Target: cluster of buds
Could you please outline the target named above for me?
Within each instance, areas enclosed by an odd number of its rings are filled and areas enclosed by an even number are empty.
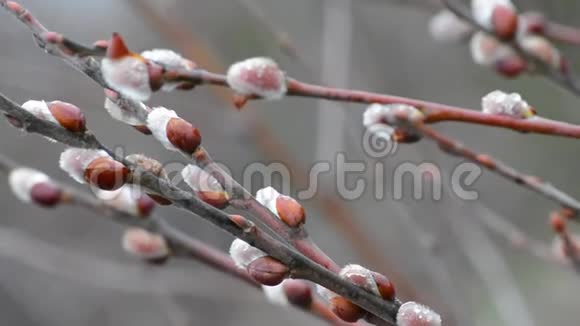
[[[45,174],[34,169],[22,167],[14,169],[9,173],[9,184],[13,192],[17,198],[26,203],[33,203],[45,207],[53,207],[64,201],[64,195],[62,189]]]
[[[470,41],[470,50],[474,62],[480,65],[493,68],[500,74],[509,78],[513,78],[518,76],[527,70],[527,61],[519,55],[512,47],[502,42],[496,38],[480,31],[474,34]]]
[[[230,255],[238,267],[247,271],[250,276],[257,282],[263,285],[270,286],[274,286],[279,284],[289,276],[289,268],[279,261],[269,256],[261,250],[252,246],[246,242],[240,239],[235,239],[232,243],[229,250]]]
[[[509,39],[514,37],[518,28],[518,14],[516,9],[511,0],[472,0],[471,3],[472,15],[475,21],[480,25],[493,33],[502,39]]]
[[[398,311],[396,319],[397,326],[442,326],[442,321],[440,315],[427,306],[411,301],[403,303]]]
[[[151,263],[163,263],[170,257],[170,248],[165,238],[160,235],[152,233],[146,230],[138,228],[132,228],[125,231],[122,238],[122,246],[125,251],[133,256]]]
[[[148,100],[152,93],[158,90],[171,91],[177,88],[184,89],[191,89],[194,85],[187,82],[175,81],[164,81],[164,74],[167,69],[175,69],[181,71],[185,70],[188,71],[194,70],[196,66],[193,62],[170,50],[162,49],[157,49],[145,51],[141,54],[136,53],[129,50],[120,35],[114,33],[110,41],[100,46],[107,46],[106,56],[102,59],[101,70],[104,79],[113,89],[130,98],[141,101]]]
[[[311,305],[313,300],[311,287],[307,282],[300,280],[286,279],[279,284],[274,286],[262,285],[262,289],[267,300],[273,304],[283,306],[290,304],[303,309],[308,309]]]
[[[354,264],[349,264],[342,268],[339,274],[341,278],[348,280],[360,287],[372,293],[377,296],[392,302],[395,298],[395,290],[394,286],[387,277],[383,275],[370,270],[362,266]],[[367,315],[366,311],[345,298],[323,287],[318,286],[318,290],[320,295],[330,302],[332,311],[341,319],[347,322],[356,322]]]
[[[520,95],[521,94],[513,93],[509,94],[498,90],[495,90],[482,98],[482,112],[489,114],[505,115],[517,119],[525,119],[534,117],[536,113],[535,109],[526,102]]]
[[[219,209],[222,209],[228,206],[229,202],[229,196],[223,188],[216,178],[197,166],[193,165],[188,165],[182,170],[181,174],[186,184],[192,189],[193,189],[198,197],[205,202]]]
[[[255,57],[234,64],[230,66],[227,72],[227,81],[229,86],[237,93],[247,98],[255,96],[266,99],[280,99],[287,93],[286,77],[285,72],[280,69],[276,62],[269,58],[263,57]]]
[[[301,204],[291,197],[287,196],[281,194],[271,187],[266,187],[256,192],[256,200],[261,204],[266,207],[283,221],[287,226],[294,228],[299,227],[306,222],[305,210]]]
[[[73,148],[69,148],[61,154],[59,163],[60,167],[79,183],[87,183],[103,190],[111,191],[121,188],[128,180],[130,176],[130,171],[125,165],[115,160],[106,152],[101,150]]]
[[[414,128],[409,128],[408,124],[422,120],[425,115],[419,110],[412,106],[404,104],[390,104],[386,105],[375,103],[369,106],[365,111],[363,115],[363,124],[369,132],[380,138],[390,142],[410,143],[418,141],[421,136],[412,129]]]
[[[191,124],[183,119],[179,118],[175,111],[167,109],[163,107],[156,107],[148,114],[147,121],[147,126],[152,133],[153,136],[165,146],[168,150],[184,152],[188,154],[192,154],[197,150],[201,143],[201,136],[199,130]]]
[[[95,195],[106,204],[117,209],[125,212],[134,216],[147,217],[151,215],[155,207],[155,201],[137,187],[133,185],[125,185],[120,188],[113,191],[99,190]]]
[[[22,108],[33,115],[38,118],[55,124],[69,131],[77,133],[84,133],[86,130],[86,122],[85,117],[81,110],[76,106],[72,104],[60,101],[45,102],[45,101],[30,100],[22,104]],[[16,127],[21,128],[22,126],[20,122],[9,117],[8,121]]]

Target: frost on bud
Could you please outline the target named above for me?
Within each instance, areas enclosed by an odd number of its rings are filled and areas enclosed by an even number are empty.
[[[227,73],[227,82],[233,90],[242,95],[251,96],[258,96],[267,99],[279,99],[284,96],[287,90],[285,74],[272,59],[264,57],[254,57],[231,65]]]
[[[448,43],[453,43],[461,41],[465,39],[473,32],[473,28],[467,23],[448,10],[441,10],[430,19],[429,24],[429,30],[431,35],[436,41]]]
[[[470,52],[475,63],[484,66],[492,67],[499,73],[507,77],[513,78],[525,71],[527,67],[526,61],[522,57],[518,55],[514,49],[507,45],[503,44],[495,38],[486,34],[485,32],[478,32],[473,35],[470,41]]]
[[[132,228],[125,231],[123,235],[122,242],[123,249],[128,253],[138,258],[154,262],[164,262],[168,257],[170,253],[169,247],[165,239],[161,236],[139,228]]]
[[[528,35],[521,38],[518,42],[521,47],[525,52],[543,62],[554,69],[560,71],[565,72],[567,67],[566,63],[563,59],[559,51],[549,40],[544,37],[536,35]]]
[[[191,155],[198,148],[201,143],[201,136],[199,130],[186,121],[178,117],[175,111],[167,109],[163,107],[156,107],[148,114],[147,121],[147,126],[151,131],[154,137],[163,144],[165,148],[175,151],[182,151]]]
[[[194,70],[197,66],[193,61],[183,58],[180,54],[168,49],[153,49],[142,52],[141,54],[145,59],[153,61],[161,65],[166,68],[180,70],[185,70],[189,71]],[[161,85],[161,90],[168,92],[175,90],[177,88],[191,88],[192,85],[186,82],[164,82],[162,86]]]
[[[43,101],[30,100],[22,104],[22,108],[24,109],[38,118],[54,123],[72,132],[77,132],[81,133],[86,131],[86,123],[84,115],[78,107],[69,103],[59,101],[55,101],[47,103]]]
[[[354,264],[349,264],[342,268],[338,275],[345,279],[346,279],[374,294],[387,300],[394,300],[395,296],[395,290],[394,286],[386,276],[370,270],[360,265]]]
[[[222,209],[226,207],[229,203],[229,197],[220,184],[214,177],[197,166],[193,165],[188,165],[182,170],[181,174],[186,184],[195,191],[198,197],[205,202],[217,208]]]
[[[534,117],[536,113],[534,108],[529,105],[519,94],[515,93],[510,94],[497,90],[490,93],[482,98],[482,110],[484,113],[491,114],[503,115],[518,119],[525,119]]]
[[[17,198],[26,203],[34,203],[41,206],[48,207],[52,207],[60,203],[62,199],[62,191],[59,186],[53,183],[48,176],[41,172],[30,168],[18,168],[11,171],[9,175],[9,183],[13,192]]]
[[[404,143],[409,143],[418,141],[421,135],[403,126],[399,126],[401,123],[401,118],[405,121],[411,122],[420,120],[424,117],[423,113],[413,106],[402,104],[392,104],[384,105],[375,103],[368,106],[363,115],[363,124],[369,132],[373,133],[377,137],[379,137],[387,141],[392,141]]]
[[[435,312],[430,308],[415,302],[409,301],[411,302],[405,302],[399,309],[397,315],[396,321],[398,326],[441,326],[442,323],[440,315]]]
[[[249,275],[255,280],[261,284],[271,286],[280,284],[288,275],[289,271],[288,267],[277,260],[269,256],[259,249],[252,246],[240,239],[235,239],[230,246],[230,255],[238,267],[247,270]]]
[[[99,190],[96,194],[96,196],[110,206],[135,216],[146,217],[150,216],[155,206],[155,202],[147,195],[134,185],[125,185],[117,190],[111,191]]]
[[[516,9],[511,0],[472,0],[471,5],[472,15],[476,22],[490,31],[492,31],[501,38],[509,38],[513,36],[517,30],[518,21],[518,17]]]
[[[124,95],[135,100],[144,101],[148,99],[152,92],[149,73],[150,67],[145,59],[139,55],[129,51],[122,38],[115,32],[109,42],[106,55],[102,60],[101,65],[101,71],[104,79],[112,88]]]
[[[268,208],[271,212],[278,216],[285,224],[291,227],[298,227],[305,223],[306,219],[305,211],[302,205],[300,204],[294,199],[288,196],[283,195],[279,193],[272,187],[267,187],[257,191],[256,196],[256,200],[261,204]]]
[[[60,167],[79,183],[88,183],[104,190],[116,190],[126,183],[129,177],[129,169],[121,163],[116,161],[103,150],[82,149],[76,148],[70,148],[62,152],[59,163]]]

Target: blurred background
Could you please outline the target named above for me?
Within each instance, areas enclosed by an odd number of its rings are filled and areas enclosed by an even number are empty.
[[[169,107],[202,129],[205,147],[240,180],[245,166],[255,162],[281,162],[291,170],[292,193],[308,188],[304,180],[314,162],[330,162],[332,171],[321,175],[319,190],[314,198],[304,201],[308,214],[308,229],[321,248],[341,264],[362,263],[393,278],[403,300],[415,299],[438,309],[447,325],[577,325],[578,276],[569,268],[542,260],[518,248],[490,228],[491,224],[509,232],[508,222],[549,246],[553,239],[546,217],[557,206],[543,198],[485,171],[471,188],[479,192],[478,201],[462,201],[449,190],[450,171],[463,161],[442,154],[430,140],[399,147],[396,153],[376,159],[361,150],[363,106],[290,98],[279,102],[253,102],[240,112],[234,110],[227,90],[201,87],[194,91],[155,95],[149,103]],[[544,117],[576,123],[580,121],[579,99],[538,76],[506,80],[472,63],[466,44],[437,44],[428,33],[428,20],[437,9],[437,1],[355,0],[195,0],[111,0],[89,1],[55,0],[21,0],[46,26],[84,44],[109,37],[112,32],[120,32],[134,51],[160,47],[174,49],[212,71],[223,72],[231,62],[254,56],[272,56],[293,78],[335,86],[364,89],[478,109],[481,97],[494,89],[521,93]],[[4,185],[0,190],[0,313],[2,324],[55,326],[60,325],[321,325],[320,321],[295,310],[269,305],[261,293],[197,262],[173,260],[163,267],[147,266],[124,255],[119,244],[123,228],[86,211],[65,207],[50,211],[20,203]],[[28,99],[63,100],[83,108],[90,128],[109,147],[122,147],[125,153],[144,153],[167,163],[184,161],[179,155],[165,151],[155,140],[110,119],[103,107],[103,91],[94,83],[56,58],[44,54],[36,47],[27,29],[6,12],[0,13],[0,91],[21,104]],[[505,130],[447,123],[437,125],[437,129],[525,171],[550,181],[579,198],[577,167],[580,142],[571,139],[521,134]],[[74,182],[58,169],[57,160],[64,147],[18,131],[0,121],[0,150],[15,160],[42,170],[70,184]],[[383,163],[385,198],[377,201],[371,191],[354,200],[342,200],[336,188],[336,153],[343,153],[347,161],[365,162],[369,168]],[[394,169],[403,162],[434,163],[442,172],[443,193],[441,200],[414,199],[409,185],[402,200],[393,200],[391,183]],[[191,234],[227,251],[231,236],[175,208],[159,208],[159,213]],[[562,0],[546,1],[515,1],[521,10],[539,10],[555,21],[574,25],[580,3]],[[360,177],[374,185],[377,177],[370,168],[368,172],[349,175],[350,186]],[[578,49],[562,47],[575,68]],[[252,192],[264,186],[255,181]]]

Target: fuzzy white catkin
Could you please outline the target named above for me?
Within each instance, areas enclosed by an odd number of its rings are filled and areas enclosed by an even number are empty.
[[[268,255],[261,250],[250,245],[246,242],[240,239],[236,238],[232,243],[229,250],[230,255],[234,261],[236,265],[240,268],[245,269],[254,261],[260,258]]]
[[[409,301],[411,302],[405,302],[399,309],[397,315],[396,321],[398,326],[441,326],[442,323],[440,315],[435,312],[430,308],[424,305],[415,302]]]
[[[500,60],[518,55],[513,48],[500,42],[493,37],[488,35],[484,32],[479,31],[473,35],[470,41],[470,52],[473,60],[476,63],[483,66],[490,66],[495,64]]]
[[[284,284],[286,280],[275,286],[268,286],[262,285],[262,289],[267,300],[271,303],[276,305],[285,306],[289,305],[288,299],[284,289]]]
[[[199,167],[195,165],[189,164],[181,171],[181,175],[184,181],[189,187],[195,191],[212,191],[217,192],[224,191],[218,180],[205,171]]]
[[[94,160],[101,157],[110,157],[108,153],[102,150],[87,149],[75,148],[68,148],[60,155],[59,165],[61,169],[69,174],[73,179],[82,184],[86,183],[84,177],[84,173],[87,166]]]
[[[528,103],[517,93],[511,93],[509,94],[499,90],[491,92],[482,98],[482,112],[490,114],[495,114],[508,116],[519,119],[531,118],[534,114],[532,109]]]
[[[29,100],[23,103],[21,107],[38,118],[60,125],[59,123],[53,115],[45,101]]]
[[[130,98],[140,101],[146,101],[151,95],[152,91],[149,82],[149,74],[147,64],[141,59],[134,56],[127,56],[117,59],[103,58],[101,66],[102,75],[105,80],[113,89]]]
[[[257,95],[266,99],[279,99],[285,95],[287,90],[285,74],[272,59],[264,57],[255,57],[234,64],[229,67],[227,74],[227,82],[233,90],[242,95]],[[267,85],[270,81],[274,81],[274,84]],[[248,78],[249,74],[254,77]]]
[[[356,264],[349,264],[340,269],[339,276],[342,278],[348,279],[353,276],[363,277],[365,281],[364,285],[358,284],[367,290],[379,296],[381,296],[376,282],[374,279],[372,272],[368,269],[360,265]]]
[[[473,31],[473,27],[455,15],[455,14],[448,10],[442,10],[430,18],[429,25],[429,30],[432,37],[438,42],[451,43],[458,42],[468,37]]]
[[[166,149],[174,151],[181,151],[173,145],[170,141],[167,136],[167,125],[169,121],[173,118],[179,118],[176,112],[168,109],[164,107],[156,107],[148,114],[147,121],[147,127],[151,130],[152,134]]]
[[[169,254],[169,248],[165,239],[161,236],[157,234],[154,234],[146,230],[137,228],[132,228],[125,231],[122,238],[122,248],[128,253],[140,259],[157,259],[167,257]]]
[[[144,51],[140,54],[146,59],[154,61],[163,65],[169,68],[175,69],[192,70],[195,66],[192,61],[184,58],[179,54],[171,50],[167,49],[153,49],[151,50]],[[172,91],[179,86],[180,82],[165,82],[162,86],[161,90],[168,92]]]
[[[273,213],[278,216],[276,204],[277,199],[280,197],[280,193],[274,188],[269,186],[261,189],[256,192],[256,200],[261,204],[269,209]]]
[[[498,6],[504,6],[511,9],[515,11],[515,7],[511,0],[472,0],[471,5],[472,15],[476,22],[489,30],[493,29],[492,28],[492,20],[493,10]]]
[[[133,126],[142,125],[146,123],[143,121],[133,113],[123,109],[116,103],[107,97],[105,100],[104,107],[109,114],[114,119]],[[141,107],[143,108],[145,104],[140,103]]]
[[[100,190],[102,189],[97,190],[96,196],[110,206],[133,215],[139,215],[138,202],[142,195],[141,190],[137,187],[133,185],[125,185],[120,188],[116,190],[112,191]]]
[[[45,174],[37,170],[29,168],[16,168],[11,171],[8,178],[9,184],[12,191],[18,199],[26,203],[30,203],[32,201],[31,196],[31,190],[36,184],[41,183],[51,182],[49,177]]]

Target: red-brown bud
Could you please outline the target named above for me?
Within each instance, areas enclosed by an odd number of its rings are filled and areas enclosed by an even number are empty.
[[[72,104],[60,101],[54,101],[47,104],[50,111],[54,117],[59,123],[62,127],[68,130],[73,132],[77,132],[81,133],[86,131],[86,124],[85,117],[81,110],[76,106]]]
[[[305,223],[306,217],[304,208],[297,201],[290,197],[284,195],[280,195],[276,200],[276,209],[281,220],[287,225],[291,227],[297,227]]]
[[[108,44],[106,56],[112,59],[118,59],[122,58],[126,56],[132,55],[132,52],[129,50],[121,36],[117,33],[113,33],[112,37]]]
[[[192,154],[198,148],[201,143],[201,136],[199,130],[192,125],[188,122],[180,118],[171,118],[167,124],[166,128],[166,132],[168,140],[176,147],[181,150],[187,153]]]
[[[527,67],[527,63],[522,57],[515,55],[517,56],[512,56],[502,59],[498,60],[495,64],[495,70],[500,74],[508,78],[514,78],[518,76],[522,73],[526,71]]]
[[[225,209],[229,204],[229,198],[228,194],[224,191],[197,191],[196,193],[199,198],[206,203],[219,209]]]
[[[515,34],[517,30],[518,22],[518,18],[517,14],[514,9],[502,5],[498,5],[493,9],[492,18],[492,24],[495,34],[499,37],[503,39],[508,39],[512,38]]]
[[[392,282],[385,276],[381,274],[374,272],[373,273],[373,277],[377,285],[380,294],[382,298],[386,300],[393,301],[395,298],[396,293],[395,288]]]
[[[566,228],[566,223],[564,219],[560,213],[558,212],[553,212],[550,216],[550,224],[555,233],[560,233],[558,234],[565,232]]]
[[[136,130],[145,135],[151,135],[152,133],[150,129],[145,125],[135,125],[137,126],[133,126]]]
[[[366,313],[364,309],[361,308],[345,298],[340,296],[336,296],[330,300],[331,309],[338,317],[344,321],[351,323],[357,322],[359,320],[364,317]]]
[[[264,256],[254,260],[248,265],[247,269],[250,276],[259,283],[265,285],[270,286],[274,286],[280,284],[288,275],[289,271],[288,267],[279,261],[273,258],[268,256]]]
[[[30,193],[30,197],[32,201],[41,206],[46,207],[54,207],[62,201],[63,195],[61,188],[54,184],[49,182],[42,182],[36,184],[31,188]]]
[[[155,207],[155,202],[150,196],[146,194],[142,194],[137,201],[137,208],[139,215],[143,217],[147,217],[150,216]]]
[[[308,309],[311,305],[313,300],[312,295],[312,290],[310,286],[305,282],[301,280],[286,279],[282,285],[287,298],[288,302],[295,306],[305,309]]]
[[[127,182],[130,173],[128,168],[121,163],[116,161],[109,157],[99,157],[91,162],[86,168],[84,172],[84,177],[87,182],[98,187],[98,188],[109,191],[118,189]]]

